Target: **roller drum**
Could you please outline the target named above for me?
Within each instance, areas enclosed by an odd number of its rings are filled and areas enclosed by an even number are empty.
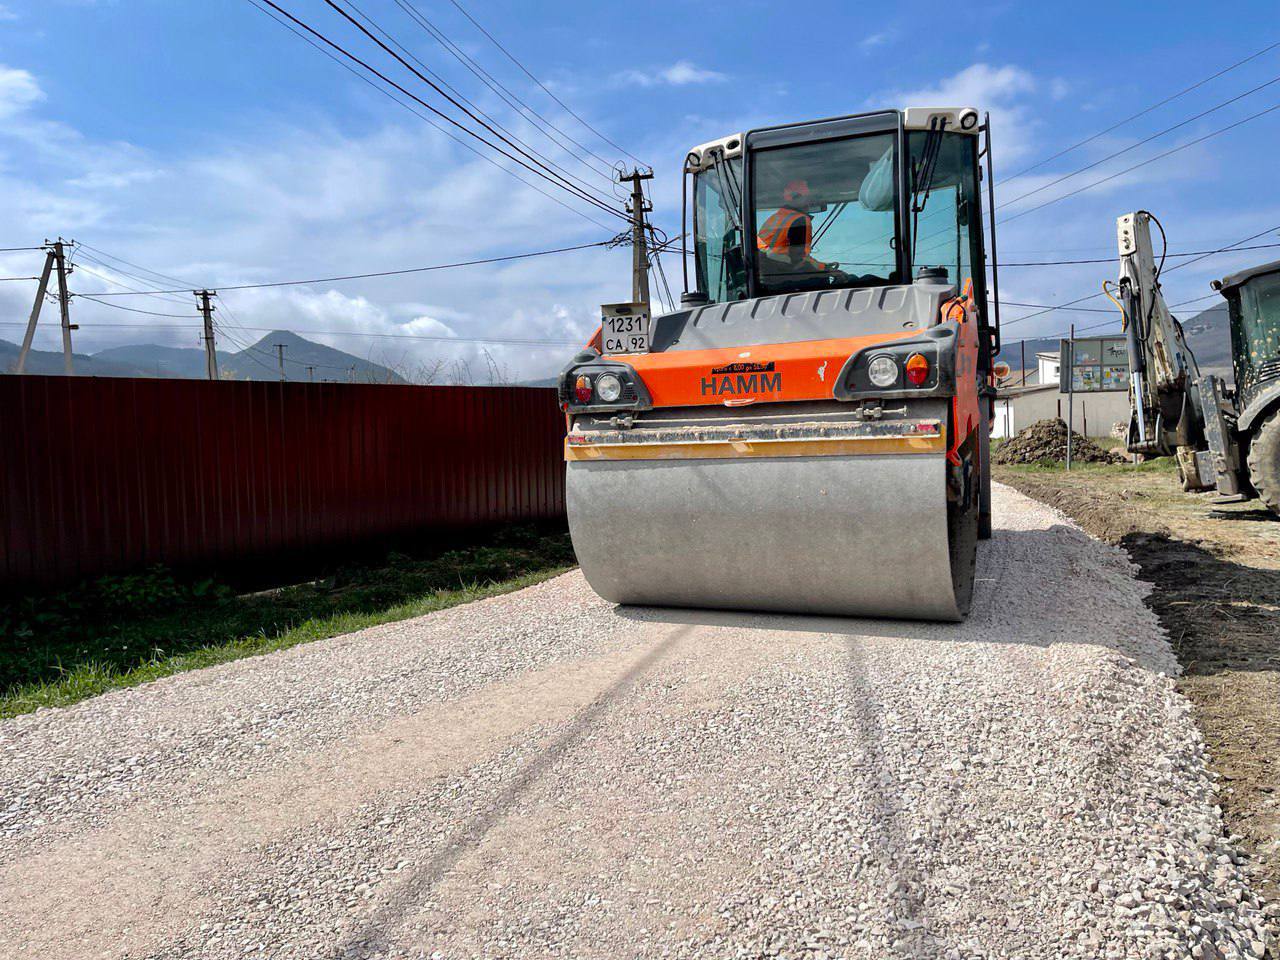
[[[912,453],[772,458],[574,461],[567,463],[567,507],[573,543],[585,577],[599,596],[620,604],[714,608],[955,621],[967,614],[976,530],[976,508],[970,518],[947,511],[945,455]]]

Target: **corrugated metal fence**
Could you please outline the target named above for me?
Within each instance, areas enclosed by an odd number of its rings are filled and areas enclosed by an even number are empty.
[[[563,419],[548,389],[235,382],[0,375],[0,586],[53,583],[153,564],[225,570],[446,531],[513,521],[552,519],[564,515]]]

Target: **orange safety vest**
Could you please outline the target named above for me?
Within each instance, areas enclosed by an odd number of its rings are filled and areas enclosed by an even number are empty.
[[[828,269],[826,264],[813,258],[811,252],[813,238],[812,219],[810,215],[783,206],[769,217],[762,226],[757,237],[758,250],[783,255],[790,254],[792,247],[790,232],[798,219],[804,223],[804,235],[802,259],[808,261],[814,269],[823,270]]]
[[[767,251],[779,254],[788,254],[791,250],[790,232],[797,219],[802,219],[805,227],[803,255],[807,258],[811,254],[812,236],[812,220],[808,215],[786,207],[782,207],[769,217],[760,229],[757,240],[758,248],[762,251]]]

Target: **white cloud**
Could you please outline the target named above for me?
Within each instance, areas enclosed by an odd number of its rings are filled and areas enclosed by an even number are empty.
[[[10,22],[19,20],[21,18],[6,5],[0,3],[0,22]]]
[[[34,104],[44,99],[44,94],[33,75],[25,70],[0,66],[0,118],[8,118],[24,111]]]
[[[611,235],[615,226],[595,227],[452,144],[424,124],[390,125],[356,136],[316,121],[258,126],[249,134],[224,131],[214,149],[162,155],[133,145],[92,140],[65,124],[39,117],[40,87],[30,74],[0,67],[0,98],[13,117],[0,128],[0,236],[17,246],[60,234],[86,243],[197,286],[217,286],[396,269],[591,242]],[[628,250],[593,249],[551,257],[342,283],[221,292],[218,317],[226,329],[220,345],[231,351],[282,328],[414,374],[438,362],[470,368],[480,380],[489,376],[487,355],[515,378],[543,377],[558,369],[598,321],[596,304],[626,299],[630,285]],[[197,333],[177,318],[151,318],[76,299],[76,349],[85,353],[132,341],[193,346]],[[0,338],[19,337],[32,292],[25,283],[0,284]],[[86,249],[71,289],[88,294],[123,289],[88,273],[103,273],[133,287],[138,281],[103,268]],[[183,315],[195,312],[184,294],[170,300],[119,298],[112,303]],[[39,254],[4,255],[5,276],[29,276],[39,271]],[[468,336],[559,341],[547,344],[489,345],[468,341]],[[57,347],[56,327],[41,324],[37,347]],[[531,141],[537,133],[504,116],[516,135]],[[150,329],[118,325],[154,322]]]
[[[697,84],[722,82],[728,79],[727,75],[716,71],[700,67],[687,60],[682,60],[664,68],[656,68],[650,71],[628,70],[619,75],[619,80],[624,83],[647,87],[663,85],[678,86]]]
[[[858,46],[862,51],[867,52],[886,45],[898,37],[896,29],[889,29],[871,34],[865,37],[858,42]]]
[[[897,103],[903,106],[970,106],[992,113],[993,139],[997,141],[1001,163],[1007,163],[1025,155],[1032,147],[1037,124],[1029,107],[1029,97],[1038,91],[1039,85],[1035,77],[1024,69],[1011,65],[997,67],[978,62],[932,85],[912,90],[898,91],[877,98],[879,103]]]

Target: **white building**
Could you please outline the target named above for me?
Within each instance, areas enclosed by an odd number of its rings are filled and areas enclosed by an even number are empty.
[[[1057,352],[1036,353],[1035,382],[1009,384],[999,388],[996,400],[992,436],[998,438],[1010,437],[1038,420],[1057,418],[1067,421],[1073,416],[1075,430],[1081,434],[1097,438],[1111,436],[1114,424],[1128,421],[1131,416],[1129,394],[1122,391],[1101,391],[1077,392],[1071,395],[1059,389],[1060,361]]]

